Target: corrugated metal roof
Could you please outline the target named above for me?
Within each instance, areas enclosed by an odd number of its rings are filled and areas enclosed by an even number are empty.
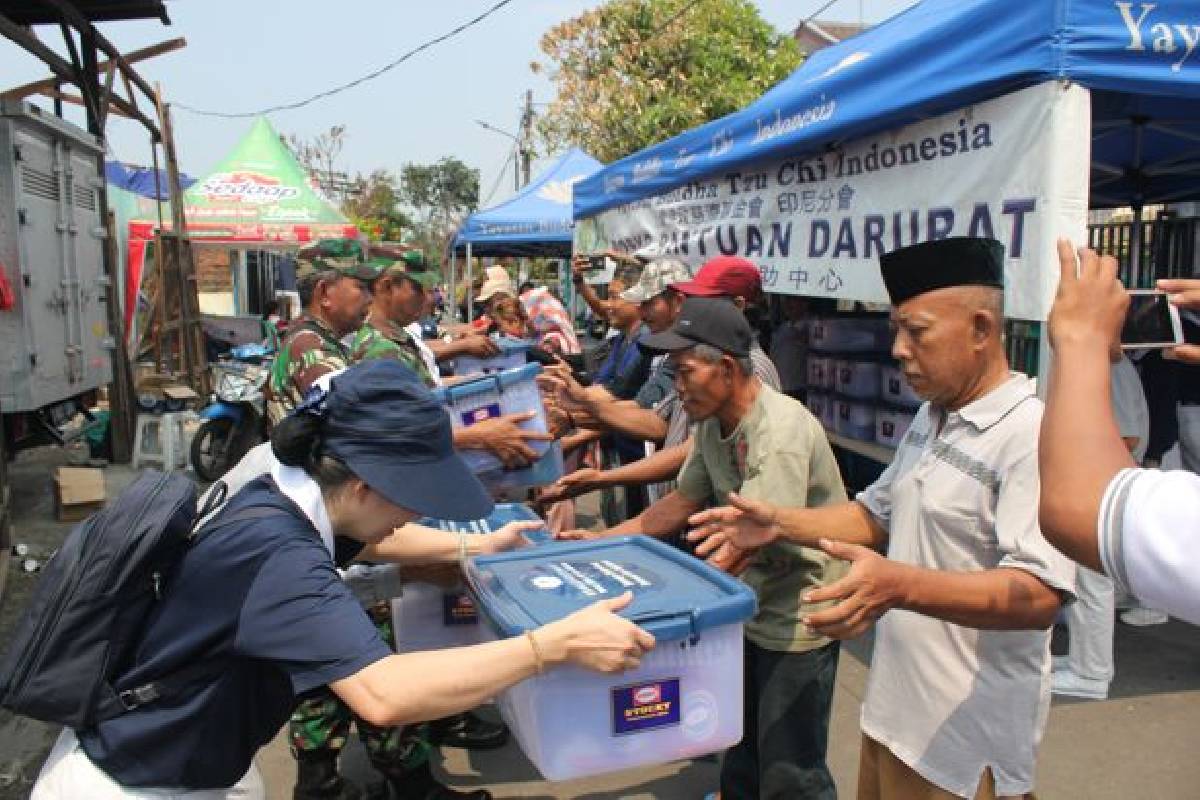
[[[171,24],[163,0],[69,0],[90,22],[100,22],[156,18],[161,19],[164,24]],[[62,20],[58,12],[51,4],[35,0],[0,0],[0,12],[16,23],[25,25],[56,24]]]

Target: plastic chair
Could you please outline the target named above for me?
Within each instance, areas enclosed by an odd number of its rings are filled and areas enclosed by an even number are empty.
[[[187,454],[187,444],[184,429],[184,420],[188,414],[182,412],[158,414],[138,414],[133,453],[133,469],[140,469],[147,465],[157,465],[166,473],[186,466]]]

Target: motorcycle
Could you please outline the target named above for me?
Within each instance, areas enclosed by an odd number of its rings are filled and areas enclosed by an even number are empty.
[[[200,478],[210,482],[215,481],[236,464],[252,448],[267,439],[264,389],[270,373],[270,349],[257,345],[244,345],[231,349],[232,360],[224,360],[212,365],[215,390],[212,402],[198,413],[203,421],[192,440],[190,454],[192,467]]]

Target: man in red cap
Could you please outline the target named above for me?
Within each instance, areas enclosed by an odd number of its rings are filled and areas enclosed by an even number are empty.
[[[673,284],[673,288],[687,296],[698,297],[727,297],[743,301],[743,306],[757,300],[762,293],[761,274],[757,266],[748,260],[737,256],[718,256],[705,263],[690,281]]]

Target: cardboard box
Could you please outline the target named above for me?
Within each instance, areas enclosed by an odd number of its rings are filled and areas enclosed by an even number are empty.
[[[162,391],[163,395],[169,400],[176,400],[185,402],[199,399],[199,395],[194,390],[187,386],[181,385],[163,386]]]
[[[103,508],[106,501],[106,492],[103,471],[99,469],[70,467],[59,467],[55,474],[55,503],[57,520],[67,522],[75,522],[83,520]]]

